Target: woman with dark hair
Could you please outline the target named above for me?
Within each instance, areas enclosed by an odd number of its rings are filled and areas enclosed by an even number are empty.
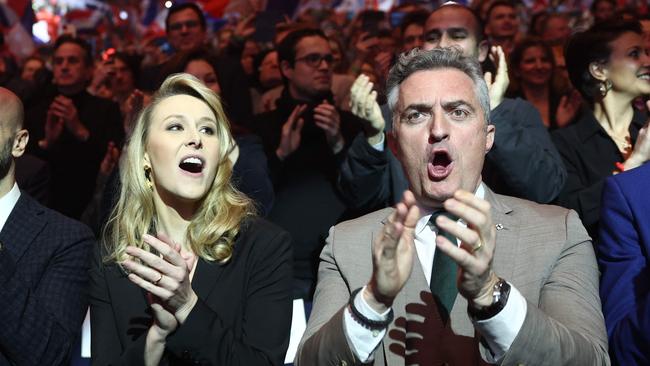
[[[176,365],[199,364],[222,365],[282,365],[288,344],[291,319],[292,254],[288,234],[257,216],[251,200],[235,188],[231,181],[232,167],[231,155],[235,145],[218,96],[198,80],[187,74],[174,74],[167,79],[138,117],[121,163],[119,198],[102,236],[103,245],[97,248],[90,272],[91,282],[90,289],[93,365]]]
[[[534,105],[539,112],[546,127],[552,130],[563,127],[570,123],[576,115],[580,107],[580,97],[578,93],[571,90],[568,81],[564,82],[561,76],[556,73],[556,66],[551,48],[539,38],[529,37],[517,43],[510,56],[510,67],[509,65],[511,83],[507,95],[512,98],[520,97],[527,100]]]
[[[650,159],[650,138],[647,131],[647,116],[633,108],[632,101],[641,95],[650,93],[650,57],[644,45],[639,22],[624,22],[614,21],[602,23],[585,32],[574,35],[570,40],[566,49],[567,68],[572,82],[589,104],[590,109],[584,111],[574,125],[554,132],[553,139],[566,165],[568,176],[566,185],[558,200],[559,204],[576,210],[592,237],[596,239],[602,189],[605,178],[621,171],[636,168]]]

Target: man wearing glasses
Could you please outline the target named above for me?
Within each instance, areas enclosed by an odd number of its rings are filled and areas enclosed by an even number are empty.
[[[329,227],[338,221],[346,209],[335,188],[338,167],[352,138],[361,125],[361,121],[348,112],[338,109],[334,104],[331,90],[333,56],[326,36],[318,29],[300,29],[289,33],[278,46],[278,54],[280,69],[283,78],[284,88],[274,110],[256,117],[252,127],[263,139],[275,188],[276,200],[268,218],[292,234],[294,245],[296,287],[298,296],[309,297],[315,277],[317,257]]]

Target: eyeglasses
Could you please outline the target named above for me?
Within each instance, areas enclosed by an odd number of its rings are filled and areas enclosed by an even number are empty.
[[[168,27],[170,31],[180,31],[184,27],[189,28],[187,29],[192,29],[199,26],[199,21],[195,20],[188,20],[188,21],[172,23]]]
[[[305,56],[301,57],[295,59],[296,62],[302,61],[309,66],[314,68],[319,67],[323,60],[329,65],[333,64],[334,58],[332,54],[324,54],[324,55],[316,53],[312,53]]]

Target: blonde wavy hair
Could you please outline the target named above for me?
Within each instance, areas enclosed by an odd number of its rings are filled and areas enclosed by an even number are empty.
[[[218,96],[193,76],[183,73],[169,76],[154,95],[150,104],[139,114],[120,163],[120,177],[121,185],[119,199],[111,214],[102,234],[103,242],[107,250],[106,262],[114,261],[118,263],[127,258],[126,247],[132,245],[148,250],[152,249],[142,240],[145,233],[155,233],[155,229],[158,225],[153,196],[153,192],[144,169],[144,158],[147,141],[154,110],[161,101],[176,95],[188,95],[203,101],[213,112],[217,121],[216,133],[219,143],[219,160],[215,177],[210,188],[193,217],[186,233],[186,243],[194,253],[205,260],[226,263],[232,256],[235,238],[239,232],[242,221],[248,216],[254,215],[255,211],[252,201],[234,187],[231,181],[232,163],[228,157],[235,147],[235,143],[230,131],[230,127]]]

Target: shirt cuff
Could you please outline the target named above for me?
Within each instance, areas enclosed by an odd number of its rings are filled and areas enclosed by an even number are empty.
[[[343,326],[347,341],[351,349],[355,355],[362,363],[366,363],[372,361],[374,352],[381,342],[386,333],[386,329],[379,331],[374,331],[366,328],[356,321],[353,317],[349,307],[346,307],[343,318]],[[353,301],[355,307],[362,315],[371,320],[381,321],[385,321],[390,311],[390,308],[382,314],[378,313],[368,305],[363,296],[365,289],[365,285],[362,290],[358,292]]]
[[[511,288],[508,300],[505,306],[498,314],[491,318],[484,320],[479,320],[473,321],[475,327],[483,337],[487,343],[492,353],[486,361],[490,363],[498,363],[508,350],[514,341],[524,322],[527,310],[527,303],[525,299],[515,287],[511,283]]]
[[[381,135],[381,141],[376,144],[371,145],[373,148],[374,149],[378,151],[384,151],[385,134],[383,132]]]

